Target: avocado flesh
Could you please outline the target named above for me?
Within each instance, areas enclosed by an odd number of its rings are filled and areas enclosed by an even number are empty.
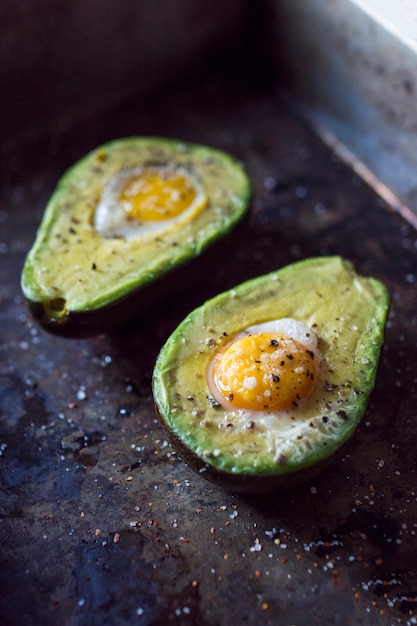
[[[384,285],[374,278],[358,276],[350,262],[338,257],[320,257],[305,260],[246,282],[212,299],[189,314],[169,338],[159,354],[154,370],[153,389],[158,414],[179,453],[191,467],[209,479],[239,491],[268,491],[292,485],[313,475],[350,439],[364,414],[369,396],[373,388],[389,305],[389,295]],[[205,378],[206,368],[215,351],[237,333],[251,325],[280,318],[293,318],[307,324],[316,334],[322,359],[319,380],[311,396],[295,410],[276,416],[272,412],[254,418],[241,411],[226,410],[212,402]],[[254,421],[254,427],[248,428],[248,421]]]
[[[22,289],[30,308],[39,322],[49,329],[65,335],[67,328],[76,333],[78,324],[82,329],[84,317],[88,317],[88,330],[93,331],[96,320],[98,332],[102,330],[100,321],[103,311],[126,299],[179,265],[199,255],[210,244],[230,230],[246,211],[250,197],[250,184],[247,175],[236,160],[224,152],[196,144],[186,144],[175,140],[150,137],[129,137],[104,144],[87,155],[64,174],[47,206],[34,243],[26,258],[21,281]],[[206,201],[204,208],[190,219],[183,219],[154,235],[148,234],[130,239],[102,236],[94,228],[94,214],[107,183],[119,172],[142,166],[178,166],[189,172],[198,181],[204,192]],[[118,321],[115,313],[112,320]]]

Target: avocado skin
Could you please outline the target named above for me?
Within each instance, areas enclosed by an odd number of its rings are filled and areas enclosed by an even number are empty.
[[[181,264],[163,273],[152,281],[129,293],[123,297],[101,308],[83,311],[67,311],[64,317],[55,318],[47,313],[44,304],[25,298],[26,306],[33,320],[42,328],[52,335],[69,339],[79,339],[92,337],[103,334],[118,334],[126,325],[134,323],[146,325],[148,317],[168,303],[181,297],[182,290],[189,291],[200,286],[201,276],[210,275],[214,264],[224,255],[224,249],[233,244],[235,240],[239,241],[239,234],[247,229],[245,215],[235,227],[205,249],[195,258],[188,259]]]
[[[322,471],[350,440],[365,413],[369,397],[374,385],[389,305],[389,295],[384,285],[376,279],[357,275],[351,263],[339,257],[319,257],[303,260],[266,275],[248,281],[214,298],[189,314],[172,334],[161,351],[154,368],[153,388],[157,414],[174,448],[189,467],[210,481],[233,491],[245,493],[263,493],[288,488],[310,479]],[[289,293],[299,289],[293,316],[307,323],[315,321],[323,359],[320,383],[313,395],[315,404],[296,418],[303,428],[301,432],[308,443],[294,444],[295,439],[282,442],[282,431],[278,438],[278,455],[273,459],[266,447],[250,452],[251,443],[246,433],[242,439],[222,438],[227,420],[221,417],[227,414],[220,408],[208,408],[205,370],[212,353],[207,349],[204,330],[210,326],[213,338],[224,328],[230,337],[252,323],[275,318],[264,301],[271,297],[276,318],[284,317],[279,309],[288,310]],[[352,328],[351,336],[335,338],[340,328]],[[233,321],[232,306],[237,308],[237,320]],[[295,313],[305,310],[307,320]],[[203,326],[203,335],[196,339],[192,335],[200,333]],[[302,276],[306,284],[296,286]],[[362,319],[364,326],[353,324]],[[237,457],[230,452],[234,445]],[[249,311],[252,307],[257,311],[251,315]],[[244,432],[237,429],[238,437]],[[321,301],[325,308],[320,312]]]
[[[245,215],[251,199],[251,183],[241,164],[231,155],[218,149],[168,138],[154,137],[128,137],[111,141],[96,148],[76,163],[62,176],[47,206],[34,243],[26,258],[21,277],[21,285],[27,306],[35,321],[49,332],[66,337],[75,338],[91,336],[112,331],[141,313],[145,313],[175,292],[173,273],[199,259],[206,250],[228,234]],[[96,255],[101,255],[100,240],[104,246],[113,241],[97,235],[91,227],[97,199],[108,177],[117,172],[119,161],[121,169],[139,165],[177,163],[191,172],[203,186],[209,199],[208,206],[190,221],[174,227],[163,237],[155,236],[155,245],[145,243],[150,256],[132,265],[136,252],[132,250],[132,241],[139,241],[138,254],[143,242],[137,239],[121,244],[121,238],[114,239],[116,252],[114,256],[129,258],[130,266],[126,268],[126,280],[118,268],[108,280],[105,266],[112,267],[110,256],[96,264]],[[84,264],[75,270],[82,279],[83,291],[78,293],[75,280],[68,284],[69,268],[77,266],[79,262]],[[49,278],[44,283],[44,267],[56,267]],[[90,296],[91,290],[99,280],[104,285],[103,292],[96,291]],[[77,242],[77,238],[89,242],[88,252]],[[66,249],[75,250],[78,244],[79,256],[70,256]],[[92,180],[91,196],[84,191]],[[216,181],[220,192],[212,198]],[[90,232],[94,233],[95,243],[91,245]],[[67,287],[61,282],[64,274],[67,281]],[[78,204],[84,207],[76,214]],[[182,278],[178,274],[177,285]]]
[[[188,467],[211,483],[234,493],[251,494],[262,494],[289,489],[312,479],[318,475],[332,462],[335,455],[340,453],[345,446],[341,446],[334,455],[326,458],[310,467],[298,469],[292,472],[282,474],[266,473],[258,474],[250,473],[243,473],[237,474],[221,470],[206,462],[189,447],[184,442],[169,426],[156,405],[156,411],[159,421],[177,454]]]

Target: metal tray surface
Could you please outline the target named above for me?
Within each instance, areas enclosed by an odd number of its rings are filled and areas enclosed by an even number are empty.
[[[417,520],[416,455],[417,236],[412,227],[316,138],[281,97],[228,81],[193,82],[119,107],[75,126],[58,129],[4,156],[2,167],[0,247],[0,537],[0,613],[3,626],[188,625],[264,624],[273,626],[415,624],[417,619]],[[223,289],[301,258],[324,254],[340,254],[353,261],[358,271],[380,278],[391,291],[392,305],[375,389],[363,424],[346,448],[318,478],[290,490],[264,496],[235,495],[212,485],[193,472],[175,455],[156,419],[150,385],[154,360],[167,336],[190,310]],[[86,339],[65,339],[43,332],[28,316],[19,286],[21,268],[49,196],[64,170],[89,150],[108,139],[135,134],[167,136],[211,145],[231,152],[245,164],[253,183],[253,201],[249,216],[226,240],[203,255],[192,290],[178,275],[177,294],[117,332]]]

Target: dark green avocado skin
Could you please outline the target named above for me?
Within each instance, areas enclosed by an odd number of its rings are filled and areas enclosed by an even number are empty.
[[[389,294],[384,285],[375,278],[358,275],[350,262],[339,257],[319,257],[303,260],[266,275],[251,279],[211,299],[190,313],[170,336],[160,352],[154,368],[153,389],[156,411],[160,422],[177,453],[190,468],[209,481],[233,492],[259,494],[290,488],[315,477],[341,453],[355,432],[366,411],[369,398],[374,386],[389,307]],[[256,416],[250,415],[255,424],[249,430],[245,427],[246,415],[227,411],[217,403],[213,406],[206,380],[207,367],[215,351],[233,336],[252,324],[287,316],[312,325],[318,338],[321,355],[320,378],[306,412],[304,408],[290,410],[290,427],[278,416],[274,425],[258,429]]]
[[[178,456],[185,462],[188,467],[211,483],[234,493],[251,494],[264,494],[289,489],[312,479],[321,473],[333,461],[333,455],[310,467],[299,469],[293,472],[284,474],[235,474],[218,469],[206,462],[189,447],[184,442],[167,424],[156,406],[156,411],[160,422]],[[337,450],[337,456],[341,453],[345,446],[343,446]]]
[[[183,292],[185,300],[190,291],[199,285],[202,275],[210,275],[214,263],[224,255],[225,246],[232,246],[234,241],[239,241],[239,233],[245,229],[246,220],[244,216],[240,223],[236,225],[232,232],[226,233],[217,241],[201,252],[199,256],[189,260],[161,275],[151,282],[115,301],[99,309],[89,310],[80,312],[72,311],[67,312],[65,316],[55,318],[47,313],[43,304],[26,299],[26,305],[33,319],[42,328],[52,335],[70,339],[78,339],[92,337],[102,334],[117,334],[128,324],[141,322],[145,325],[150,315],[174,299],[180,298]]]

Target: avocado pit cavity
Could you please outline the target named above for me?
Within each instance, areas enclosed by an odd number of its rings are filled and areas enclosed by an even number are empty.
[[[211,360],[206,372],[207,384],[213,397],[227,410],[245,410],[254,411],[255,416],[262,411],[271,411],[278,412],[296,408],[306,402],[316,385],[319,368],[319,358],[316,338],[312,330],[301,322],[284,318],[254,326],[237,334],[235,338],[217,351]]]
[[[147,166],[123,169],[115,174],[104,187],[94,218],[94,226],[97,232],[106,238],[119,237],[131,239],[162,232],[180,222],[191,219],[207,205],[207,197],[199,181],[184,168],[171,164],[159,166]]]

